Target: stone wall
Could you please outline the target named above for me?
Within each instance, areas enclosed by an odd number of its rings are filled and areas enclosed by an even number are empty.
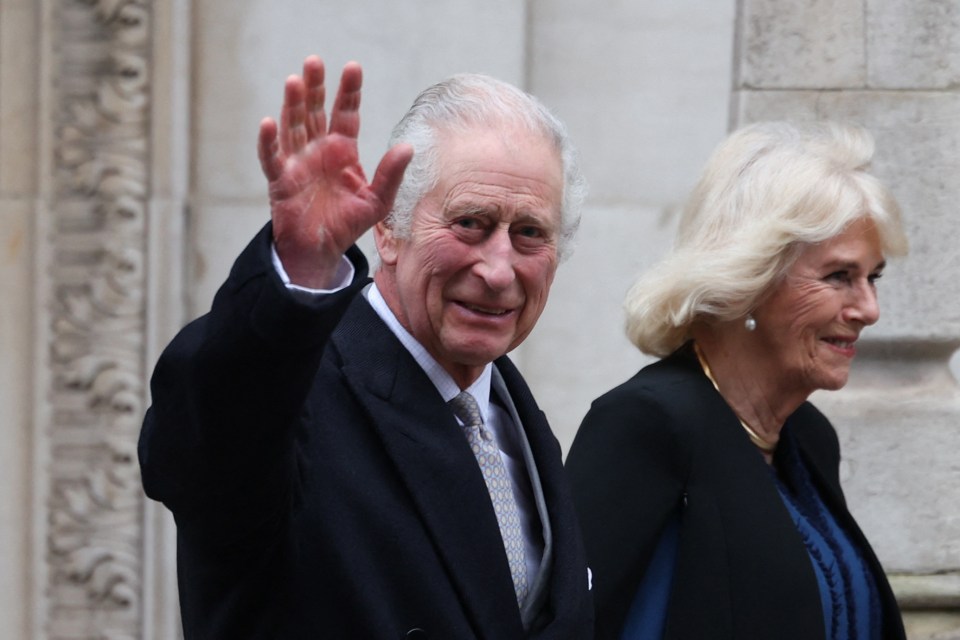
[[[947,363],[960,342],[960,262],[953,233],[957,232],[960,38],[955,0],[825,2],[694,0],[585,3],[572,0],[444,0],[325,2],[310,0],[0,0],[0,424],[0,618],[10,638],[178,638],[172,523],[164,510],[141,496],[133,446],[148,396],[147,378],[159,351],[181,324],[203,312],[240,248],[268,217],[254,145],[262,116],[277,114],[284,78],[311,52],[325,56],[331,79],[349,58],[365,64],[362,158],[370,166],[382,154],[389,129],[421,88],[458,70],[484,71],[526,87],[555,109],[578,143],[592,188],[576,252],[560,269],[549,304],[537,329],[515,355],[566,448],[592,398],[629,375],[646,361],[622,336],[621,298],[636,274],[669,247],[678,207],[710,151],[732,125],[769,117],[841,117],[863,122],[878,134],[878,171],[893,183],[907,213],[914,252],[883,279],[884,314],[846,390],[817,400],[840,427],[845,454],[844,479],[850,503],[895,579],[915,638],[951,637],[960,603],[957,491],[957,383]]]

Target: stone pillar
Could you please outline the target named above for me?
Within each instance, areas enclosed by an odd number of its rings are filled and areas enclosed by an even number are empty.
[[[135,444],[147,402],[146,375],[160,336],[182,323],[180,256],[187,118],[185,24],[187,0],[0,0],[0,238],[2,242],[0,335],[4,356],[0,365],[3,519],[0,524],[3,636],[22,638],[175,638],[179,632],[170,606],[173,590],[169,519],[145,501],[140,486]]]
[[[148,192],[149,7],[132,3],[83,3],[63,1],[40,2],[45,28],[41,35],[39,135],[39,190],[34,213],[35,292],[34,519],[35,635],[52,638],[82,637],[99,632],[130,635],[137,633],[143,604],[142,511],[135,446],[138,417],[143,412],[145,231]]]
[[[30,578],[31,572],[29,523],[31,518],[30,501],[31,446],[30,417],[32,409],[32,338],[33,211],[36,194],[36,131],[38,98],[36,77],[39,49],[36,42],[37,8],[32,0],[0,0],[0,506],[0,617],[3,633],[15,638],[31,638]]]
[[[873,132],[877,145],[875,172],[893,189],[903,208],[912,250],[908,258],[891,262],[879,286],[882,314],[879,324],[867,330],[849,385],[840,392],[819,394],[813,399],[833,421],[840,434],[843,454],[842,478],[850,506],[892,578],[911,638],[960,638],[960,472],[956,452],[960,447],[960,389],[949,363],[960,343],[960,214],[960,7],[955,0],[848,0],[836,1],[740,0],[739,7],[733,119],[736,126],[764,119],[833,119],[859,123]]]

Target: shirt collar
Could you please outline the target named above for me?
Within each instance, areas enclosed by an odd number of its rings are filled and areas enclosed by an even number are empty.
[[[414,358],[434,384],[444,401],[448,402],[461,392],[460,388],[450,375],[408,331],[399,322],[374,283],[370,285],[366,293],[369,302],[377,314]],[[466,389],[477,401],[481,414],[485,421],[488,419],[492,373],[492,363],[488,363],[483,369],[479,377]]]

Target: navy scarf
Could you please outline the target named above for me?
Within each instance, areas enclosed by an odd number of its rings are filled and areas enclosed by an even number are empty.
[[[811,560],[819,586],[827,640],[879,640],[881,636],[882,615],[875,579],[856,546],[825,504],[796,448],[788,429],[781,431],[780,447],[786,445],[783,458],[778,459],[778,468],[773,474],[779,492],[803,540]]]

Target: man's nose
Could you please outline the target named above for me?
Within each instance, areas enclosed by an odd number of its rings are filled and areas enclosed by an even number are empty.
[[[497,228],[482,245],[480,257],[475,266],[474,271],[492,290],[502,290],[509,286],[515,279],[514,262],[515,252],[509,230]]]

